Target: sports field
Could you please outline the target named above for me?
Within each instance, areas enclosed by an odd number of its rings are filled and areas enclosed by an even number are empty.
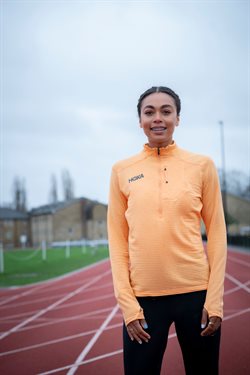
[[[28,249],[8,250],[4,251],[4,272],[0,274],[0,287],[24,285],[53,278],[81,268],[108,257],[108,248],[104,246],[93,247],[88,246],[84,247],[57,248],[47,249],[45,253],[40,249]]]

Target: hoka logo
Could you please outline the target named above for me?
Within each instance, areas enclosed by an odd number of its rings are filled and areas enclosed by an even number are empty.
[[[129,179],[129,181],[128,179],[129,183],[133,182],[142,178],[144,178],[144,175],[142,174],[135,176]]]

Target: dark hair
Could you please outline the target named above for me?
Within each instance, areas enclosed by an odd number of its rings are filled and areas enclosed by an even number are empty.
[[[174,91],[167,87],[161,86],[154,86],[144,92],[140,97],[138,101],[137,108],[139,119],[140,117],[141,111],[141,107],[143,99],[149,95],[153,93],[159,93],[157,92],[164,93],[165,93],[169,95],[174,99],[178,116],[179,116],[181,108],[181,102],[179,97]]]

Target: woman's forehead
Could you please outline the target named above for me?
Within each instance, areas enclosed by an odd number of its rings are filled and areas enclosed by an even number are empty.
[[[175,106],[175,102],[173,98],[169,95],[165,93],[160,92],[156,93],[158,92],[154,93],[153,93],[144,98],[142,102],[142,107],[151,106],[163,106],[165,105]]]

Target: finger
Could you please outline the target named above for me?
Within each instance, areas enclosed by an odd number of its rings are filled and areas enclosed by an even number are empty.
[[[214,334],[216,330],[217,329],[214,329],[212,325],[208,324],[208,326],[201,332],[201,336],[209,336]]]
[[[211,322],[218,326],[222,325],[221,324],[222,319],[219,317],[215,316],[211,316],[209,320]]]
[[[214,335],[218,328],[220,327],[221,323],[221,322],[220,318],[216,317],[211,317],[207,326],[206,329],[201,332],[201,336],[209,336]]]
[[[145,332],[140,323],[137,319],[136,321],[131,322],[127,327],[128,335],[129,333],[130,338],[132,337],[138,341],[138,342],[142,340],[146,342],[150,339],[150,335],[146,332]]]
[[[135,329],[133,328],[133,324],[130,323],[127,327],[127,332],[131,340],[134,341]]]
[[[202,316],[201,323],[201,327],[202,329],[206,327],[208,319],[208,314],[206,309],[204,308],[203,307]]]
[[[127,332],[132,342],[133,340],[134,342],[134,338],[133,335],[131,331],[127,330]]]
[[[144,329],[148,329],[148,325],[145,319],[141,319],[140,322],[140,323],[143,328]]]
[[[136,324],[135,331],[135,332],[138,337],[146,342],[150,339],[150,335],[143,329],[141,323],[137,322],[140,324]]]
[[[141,337],[136,333],[134,333],[134,339],[140,344],[142,344],[143,341]]]
[[[140,336],[138,334],[136,330],[133,330],[132,328],[129,330],[128,331],[129,336],[132,341],[136,340],[139,344],[142,344],[142,340]]]

